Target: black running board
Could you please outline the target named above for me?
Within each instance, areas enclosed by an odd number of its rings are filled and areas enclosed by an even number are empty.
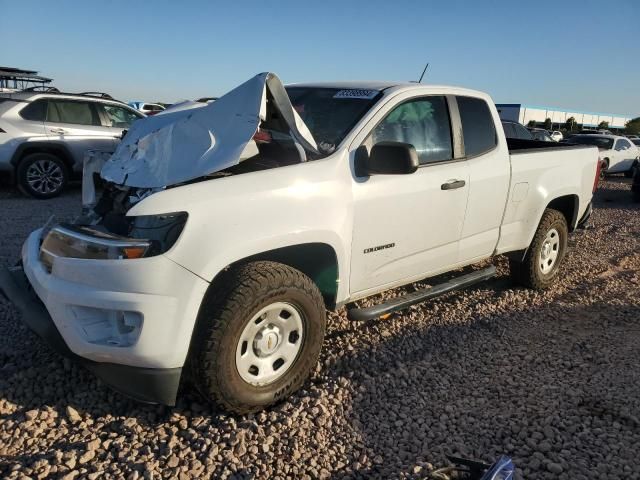
[[[399,297],[393,299],[385,303],[380,304],[365,308],[356,308],[348,310],[348,317],[350,320],[363,321],[379,317],[437,297],[453,291],[462,289],[483,281],[490,279],[496,275],[496,267],[493,265],[484,269],[469,273],[440,284]]]

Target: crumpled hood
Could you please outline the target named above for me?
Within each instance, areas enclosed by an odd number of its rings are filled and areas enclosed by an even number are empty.
[[[101,170],[101,178],[116,184],[144,188],[158,188],[192,180],[236,165],[243,159],[243,154],[263,121],[268,117],[268,109],[274,109],[289,130],[288,134],[306,151],[317,153],[317,145],[307,127],[292,106],[282,83],[274,73],[260,73],[207,106],[179,110],[145,118],[134,123],[110,159]]]

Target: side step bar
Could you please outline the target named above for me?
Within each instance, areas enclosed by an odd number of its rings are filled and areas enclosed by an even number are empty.
[[[351,320],[362,321],[372,319],[388,314],[445,294],[455,290],[459,290],[489,279],[496,275],[496,267],[492,265],[487,268],[469,273],[440,284],[399,297],[393,299],[385,303],[380,304],[365,308],[356,308],[348,310],[348,318]]]

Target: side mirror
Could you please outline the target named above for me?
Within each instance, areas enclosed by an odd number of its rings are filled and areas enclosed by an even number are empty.
[[[366,156],[364,149],[358,151],[356,157],[356,176],[384,175],[410,174],[415,172],[419,166],[419,161],[417,153],[413,145],[399,142],[391,142],[388,141],[375,144],[372,148],[370,154]]]

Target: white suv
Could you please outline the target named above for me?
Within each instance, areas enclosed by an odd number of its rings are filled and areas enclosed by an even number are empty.
[[[58,196],[70,179],[81,174],[84,154],[88,150],[114,151],[125,129],[144,115],[105,94],[92,93],[78,94],[61,93],[56,90],[47,92],[29,91],[0,94],[0,174],[12,183],[16,183],[23,192],[31,196],[43,199]]]

